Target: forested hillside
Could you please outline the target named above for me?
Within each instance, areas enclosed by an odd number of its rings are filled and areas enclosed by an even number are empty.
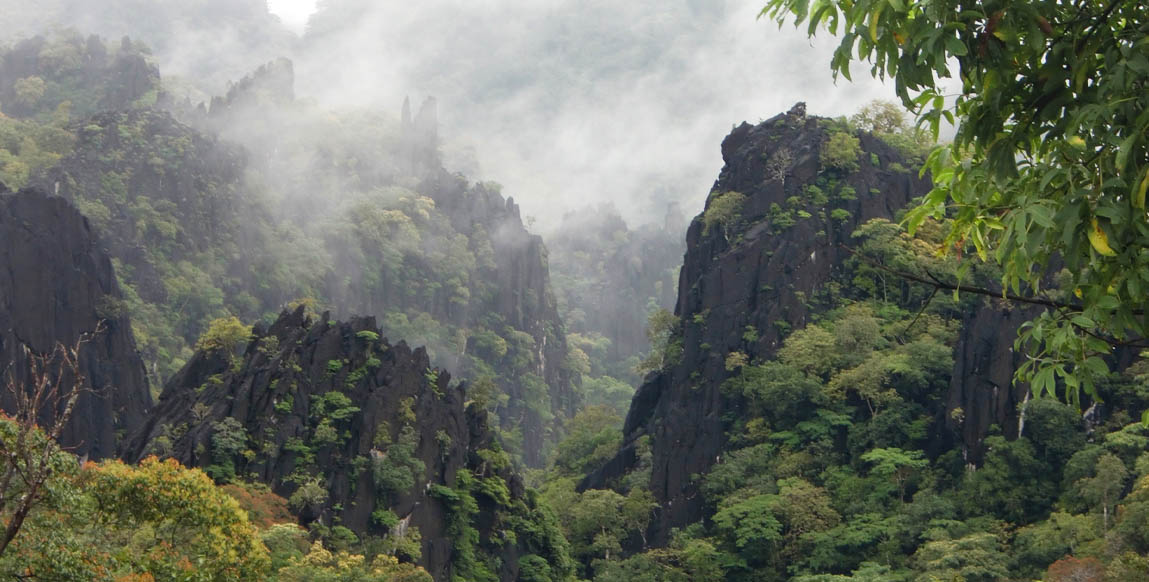
[[[739,0],[670,2],[394,6],[357,0],[320,1],[305,31],[288,32],[264,1],[0,0],[0,524],[0,576],[17,580],[139,582],[625,582],[1149,582],[1149,370],[1144,299],[1149,180],[1147,7],[1130,0],[1094,4],[767,0],[762,16],[843,37],[829,64],[846,81],[852,60],[867,60],[903,103],[872,101],[849,116],[827,117],[800,102],[786,113],[735,124],[718,148],[722,163],[712,187],[691,193],[706,162],[681,140],[724,128],[724,105],[767,86],[771,103],[798,86],[712,41],[746,5]],[[811,98],[858,97],[868,90],[839,87]]]
[[[414,116],[407,105],[400,119],[369,111],[329,112],[294,99],[292,63],[282,60],[265,65],[206,107],[197,108],[164,92],[153,65],[140,99],[121,102],[89,117],[78,111],[56,111],[67,95],[104,92],[106,80],[97,73],[53,90],[23,122],[11,121],[12,161],[3,166],[6,180],[16,185],[31,183],[73,201],[105,236],[126,292],[124,300],[156,390],[190,358],[192,345],[214,319],[227,316],[270,323],[282,306],[299,301],[345,314],[376,314],[386,332],[429,346],[434,362],[451,367],[480,385],[510,448],[530,465],[542,465],[544,451],[577,403],[564,333],[550,286],[543,241],[523,228],[517,205],[501,196],[497,184],[474,184],[440,166],[435,105],[429,100]],[[40,73],[52,81],[46,53],[78,50],[81,62],[108,51],[100,40],[65,36],[25,41],[7,53],[4,61],[36,64],[16,74]]]
[[[901,126],[873,135],[856,127],[875,128],[874,118],[863,114],[852,121],[807,117],[800,107],[758,125],[737,127],[722,145],[726,163],[704,211],[691,224],[676,317],[662,323],[662,365],[638,390],[620,434],[588,414],[564,445],[544,493],[562,517],[574,555],[594,580],[790,580],[806,582],[861,580],[1141,580],[1149,567],[1141,534],[1149,431],[1137,417],[1149,402],[1143,362],[1105,380],[1106,402],[1091,402],[1087,414],[1052,399],[1033,400],[1026,385],[1010,384],[1018,359],[1012,347],[1018,328],[1033,312],[972,292],[939,292],[938,286],[955,283],[959,261],[934,254],[948,225],[931,221],[912,238],[897,225],[906,204],[927,189],[914,168],[922,162],[914,131]],[[1000,275],[983,265],[965,276],[969,288],[992,284]],[[617,520],[605,516],[631,512],[636,503],[656,507],[649,518]],[[602,451],[610,442],[621,448],[614,455]]]
[[[48,354],[54,341],[70,346],[83,331],[115,334],[81,351],[80,371],[86,382],[75,405],[66,391],[43,396],[69,423],[54,439],[80,453],[144,462],[150,454],[204,467],[243,502],[276,508],[266,526],[298,519],[327,547],[425,564],[438,579],[516,579],[521,571],[562,578],[570,569],[562,536],[513,472],[504,444],[518,461],[540,466],[579,399],[540,238],[524,229],[518,208],[494,183],[476,184],[441,167],[435,101],[427,100],[415,115],[404,102],[399,118],[371,111],[332,112],[293,99],[292,64],[284,59],[265,65],[220,97],[198,107],[167,92],[147,50],[125,38],[116,52],[99,39],[68,33],[31,39],[4,50],[5,79],[19,79],[8,91],[23,91],[6,118],[5,183],[30,184],[71,201],[86,216],[82,228],[101,232],[100,287],[91,297],[76,297],[69,255],[32,252],[14,226],[27,221],[65,237],[79,226],[47,224],[33,203],[13,202],[6,271],[11,273],[5,362],[22,365],[21,345]],[[314,375],[283,382],[282,393],[260,391],[257,409],[232,407],[244,369],[232,369],[236,384],[220,375],[238,356],[214,360],[195,350],[226,352],[247,337],[249,324],[271,325],[288,304],[296,319],[278,323],[253,354],[274,353],[271,369],[313,359],[314,353],[289,351],[316,322],[331,326],[318,310],[376,314],[383,328],[355,319],[359,341],[381,348],[363,357],[329,346]],[[363,340],[389,333],[430,347],[399,371],[373,373],[397,353],[383,340]],[[56,288],[33,285],[25,271],[39,259],[64,272]],[[42,547],[14,558],[13,569],[36,563],[47,576],[52,548]],[[275,567],[283,572],[303,534],[271,528],[287,544]],[[465,405],[461,385],[430,365],[449,365],[473,381]],[[296,400],[302,424],[288,423],[276,437],[269,430]],[[155,566],[128,561],[108,570],[144,572]],[[58,486],[82,486],[83,474],[67,470]],[[289,344],[281,355],[268,345],[294,332]],[[385,409],[366,404],[372,391],[384,394]],[[18,366],[13,386],[37,380]],[[138,345],[152,385],[152,396],[134,350]],[[144,73],[124,82],[121,63]],[[362,381],[367,392],[335,398]],[[223,367],[201,375],[206,357]],[[354,422],[354,440],[347,431],[331,422]],[[407,418],[418,410],[439,424]],[[400,386],[422,387],[401,399]],[[43,377],[68,381],[64,370]],[[346,458],[329,447],[350,446]],[[335,362],[349,366],[336,375]]]
[[[174,78],[173,87],[204,100],[224,92],[228,86],[259,65],[288,53],[296,39],[267,10],[266,2],[253,0],[39,0],[34,4],[17,1],[5,2],[0,11],[0,40],[8,42],[56,31],[72,30],[117,41],[126,36],[141,42],[155,59],[164,64],[165,74]]]

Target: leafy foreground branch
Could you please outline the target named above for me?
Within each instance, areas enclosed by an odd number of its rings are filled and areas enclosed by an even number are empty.
[[[1149,224],[1145,201],[1149,183],[1149,92],[1144,91],[1149,77],[1149,6],[1137,0],[1090,2],[997,0],[979,4],[954,0],[769,0],[761,14],[780,23],[806,24],[811,37],[821,29],[842,37],[831,63],[833,73],[849,79],[853,60],[867,60],[875,77],[892,80],[901,101],[938,135],[942,120],[957,126],[953,144],[936,148],[925,164],[936,186],[905,220],[912,231],[928,217],[952,219],[953,227],[941,248],[960,250],[971,244],[981,260],[1000,264],[1002,285],[1016,296],[1023,289],[1040,290],[1055,260],[1064,265],[1068,289],[1081,300],[1080,313],[1068,319],[1047,311],[1023,328],[1022,340],[1031,359],[1017,371],[1019,380],[1050,379],[1040,384],[1052,392],[1055,377],[1075,394],[1079,387],[1095,397],[1094,380],[1108,371],[1102,359],[1113,353],[1104,336],[1120,342],[1149,335],[1146,307],[1149,298]]]

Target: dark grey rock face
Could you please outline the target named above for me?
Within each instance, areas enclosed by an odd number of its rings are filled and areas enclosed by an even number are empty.
[[[58,343],[71,347],[82,335],[104,329],[82,348],[79,365],[91,392],[81,395],[71,420],[61,436],[61,443],[79,454],[97,458],[115,457],[121,437],[142,425],[152,403],[142,362],[137,353],[129,321],[122,307],[121,297],[110,259],[85,218],[63,199],[29,189],[12,194],[0,185],[0,368],[11,369],[18,384],[25,385],[29,379],[20,346],[26,346],[36,354],[49,354]],[[5,391],[0,400],[9,411],[13,401]],[[42,411],[42,424],[54,418],[52,410]]]
[[[354,318],[344,323],[306,317],[302,308],[284,314],[268,329],[257,328],[240,357],[222,350],[200,351],[167,384],[152,417],[131,439],[124,458],[132,462],[151,454],[169,455],[186,465],[208,468],[231,462],[237,474],[268,484],[274,492],[288,498],[300,488],[299,473],[316,479],[327,495],[322,503],[301,509],[303,519],[330,525],[338,523],[362,535],[385,535],[389,531],[371,519],[374,511],[391,509],[405,526],[418,527],[422,537],[422,563],[438,581],[450,578],[454,548],[448,506],[431,491],[434,485],[454,487],[459,471],[466,470],[477,479],[493,479],[504,483],[511,503],[534,507],[520,479],[507,467],[493,467],[478,451],[498,449],[484,411],[466,405],[463,386],[451,386],[449,373],[433,368],[424,348],[410,349],[405,342],[390,344],[370,317]],[[410,489],[380,494],[371,463],[394,452],[387,445],[400,441],[403,430],[414,430],[414,455],[425,467]],[[247,452],[221,457],[215,439],[224,420],[233,418],[242,428]],[[540,551],[524,539],[517,544],[493,543],[507,567],[502,579],[515,579],[517,555]],[[319,402],[333,393],[343,394],[356,409],[350,414],[333,414]],[[483,498],[475,523],[495,524],[497,506]],[[336,431],[329,441],[318,436],[325,421]],[[481,530],[484,537],[497,535],[493,527]]]
[[[857,169],[839,178],[856,192],[854,199],[832,197],[824,207],[807,208],[813,216],[780,229],[770,219],[792,196],[809,197],[807,189],[823,170],[819,154],[828,136],[823,121],[793,110],[755,126],[744,124],[733,131],[721,144],[725,165],[712,190],[708,208],[718,194],[734,191],[746,195],[737,232],[706,231],[702,214],[693,220],[687,236],[687,250],[680,278],[676,313],[681,320],[683,353],[679,362],[649,376],[634,397],[624,428],[624,447],[612,461],[585,479],[581,488],[612,487],[623,474],[638,466],[638,441],[648,435],[653,457],[649,486],[662,505],[651,531],[653,541],[665,544],[671,529],[703,519],[703,501],[694,478],[709,471],[726,445],[726,420],[738,414],[737,404],[723,396],[719,386],[730,374],[725,368],[725,354],[741,350],[753,359],[770,359],[779,347],[785,330],[803,328],[812,312],[806,298],[834,280],[848,258],[841,246],[858,226],[874,218],[892,219],[897,211],[928,190],[928,182],[893,165],[904,163],[898,153],[868,134],[858,134],[862,151]],[[937,438],[959,438],[971,463],[978,462],[981,444],[991,425],[1000,425],[1007,435],[1017,435],[1017,406],[1026,390],[1011,383],[1017,357],[1011,349],[1018,326],[1033,314],[988,301],[967,316],[955,352],[955,366],[945,404],[947,434]],[[785,149],[789,163],[782,173],[769,166]],[[830,218],[834,208],[850,213],[844,221]],[[747,326],[753,326],[757,333],[746,337]]]
[[[983,455],[982,441],[988,433],[991,425],[997,425],[1009,439],[1019,437],[1018,410],[1030,388],[1027,384],[1013,384],[1013,374],[1023,357],[1013,349],[1019,327],[1038,313],[1033,309],[1022,309],[1004,302],[993,300],[963,319],[962,328],[954,353],[954,369],[946,402],[947,410],[946,427],[959,434],[967,462],[980,465]]]
[[[490,234],[495,267],[481,274],[497,292],[482,304],[473,306],[469,313],[461,314],[463,321],[473,321],[486,314],[497,314],[509,325],[530,335],[535,345],[534,373],[541,377],[547,388],[550,411],[554,417],[549,423],[526,405],[528,399],[525,384],[508,372],[511,380],[499,386],[510,398],[509,410],[504,416],[508,419],[521,418],[523,437],[523,460],[528,466],[539,467],[545,463],[544,442],[556,439],[563,421],[575,415],[579,402],[570,372],[564,364],[568,349],[566,334],[551,285],[547,247],[540,236],[530,233],[523,224],[519,207],[513,199],[479,186],[468,189],[465,182],[439,171],[425,182],[422,189],[430,192],[437,205],[449,218],[456,231],[470,236],[480,227]],[[447,316],[449,305],[432,314]]]
[[[624,427],[625,444],[619,458],[585,480],[583,487],[607,487],[629,466],[622,459],[638,459],[633,450],[639,438],[649,434],[654,458],[649,488],[663,504],[652,530],[655,540],[664,542],[672,529],[701,519],[703,506],[693,476],[707,472],[726,444],[724,416],[737,412],[721,393],[720,386],[728,376],[723,358],[732,351],[742,351],[752,358],[771,358],[781,343],[783,326],[795,329],[805,326],[810,314],[805,299],[833,279],[848,255],[839,247],[859,225],[873,218],[890,218],[912,198],[925,192],[927,185],[913,174],[890,171],[889,164],[902,161],[898,153],[871,136],[859,135],[862,150],[860,167],[841,180],[856,191],[855,199],[833,200],[785,229],[771,227],[772,208],[784,207],[791,196],[806,196],[803,189],[814,182],[822,169],[819,154],[828,134],[818,119],[794,111],[753,126],[743,123],[722,142],[724,167],[712,190],[710,205],[718,193],[739,192],[745,196],[738,232],[706,231],[702,214],[692,221],[687,234],[687,249],[680,277],[676,313],[682,322],[684,350],[680,362],[648,377],[635,396]],[[768,167],[783,149],[788,160],[781,179]],[[847,220],[831,220],[830,212],[837,207],[850,212]],[[757,339],[751,342],[743,337],[748,325],[757,329]]]

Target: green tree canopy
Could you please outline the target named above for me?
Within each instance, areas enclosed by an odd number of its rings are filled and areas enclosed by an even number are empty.
[[[160,461],[152,456],[134,467],[115,460],[86,466],[76,474],[62,475],[49,486],[52,497],[42,510],[35,512],[0,564],[0,571],[12,578],[33,578],[40,580],[138,580],[216,582],[237,582],[266,578],[270,565],[268,551],[240,505],[199,469],[186,469],[171,459]]]

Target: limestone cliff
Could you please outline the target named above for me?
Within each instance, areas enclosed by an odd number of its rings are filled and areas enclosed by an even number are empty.
[[[946,402],[948,412],[945,419],[947,427],[959,435],[964,457],[970,465],[980,464],[984,453],[981,441],[989,432],[991,425],[996,425],[1009,439],[1019,436],[1018,411],[1029,391],[1028,384],[1012,382],[1014,371],[1022,361],[1022,355],[1013,349],[1019,327],[1038,313],[1033,309],[1023,309],[1002,301],[990,300],[963,318],[962,328],[954,354],[954,369]]]
[[[331,264],[319,286],[321,299],[339,315],[375,315],[386,332],[427,347],[434,361],[470,379],[489,377],[508,402],[497,407],[498,425],[510,436],[525,462],[538,467],[544,462],[546,444],[554,441],[562,420],[572,415],[576,404],[571,374],[565,368],[567,341],[550,280],[547,248],[524,224],[517,204],[494,183],[475,183],[443,166],[441,155],[436,99],[428,97],[413,111],[407,101],[396,129],[392,119],[374,114],[365,118],[316,120],[311,105],[294,100],[291,61],[280,60],[260,68],[232,88],[226,97],[214,100],[206,117],[192,122],[244,145],[250,153],[250,169],[270,186],[278,214],[322,239]],[[481,339],[493,334],[506,346],[484,351]],[[343,224],[354,224],[354,232],[339,232]],[[326,215],[329,223],[314,219]]]
[[[114,457],[124,435],[142,425],[152,403],[148,386],[109,256],[86,219],[65,200],[32,190],[10,193],[0,184],[0,369],[11,371],[18,385],[25,386],[29,379],[21,347],[25,346],[36,354],[49,354],[58,343],[71,348],[82,335],[104,329],[81,348],[79,364],[87,391],[80,396],[71,419],[61,437],[61,444],[79,454],[97,458]],[[8,410],[13,401],[6,391],[0,401]],[[52,410],[42,411],[42,424],[54,418]]]
[[[573,384],[564,366],[567,348],[563,328],[550,287],[545,246],[524,227],[517,206],[488,185],[474,184],[445,170],[432,150],[409,148],[411,140],[426,146],[433,130],[433,104],[426,105],[408,132],[391,132],[385,120],[344,120],[293,100],[291,63],[282,59],[260,69],[213,103],[210,113],[189,114],[190,127],[165,110],[145,109],[100,113],[71,127],[78,138],[71,152],[32,181],[73,201],[104,234],[126,287],[140,333],[138,339],[154,383],[160,385],[192,356],[191,346],[213,318],[232,313],[244,321],[272,321],[283,305],[306,297],[340,315],[375,315],[388,333],[429,348],[433,360],[469,378],[492,377],[505,401],[497,406],[498,426],[515,437],[515,447],[532,466],[543,463],[545,445],[575,408]],[[482,352],[473,337],[495,334],[504,349]],[[242,145],[217,136],[216,131],[241,141]]]

